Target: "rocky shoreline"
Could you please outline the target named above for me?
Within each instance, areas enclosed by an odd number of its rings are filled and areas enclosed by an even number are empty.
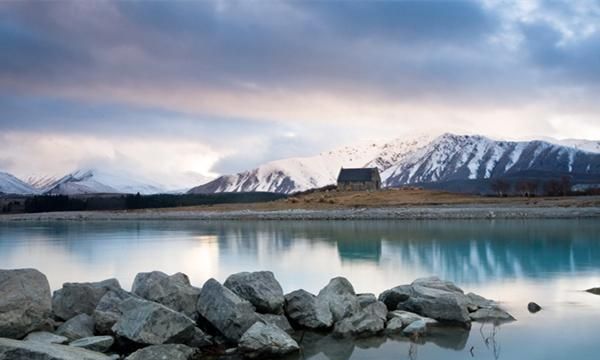
[[[0,359],[96,360],[107,359],[125,359],[129,360],[230,358],[234,359],[275,358],[291,354],[310,353],[312,345],[306,342],[314,334],[339,339],[384,339],[388,337],[398,337],[417,342],[442,329],[449,333],[464,334],[473,321],[500,323],[516,320],[495,302],[472,293],[465,293],[453,283],[434,277],[418,279],[412,283],[395,287],[378,294],[356,294],[351,283],[343,277],[334,278],[316,295],[301,289],[285,294],[273,273],[267,271],[234,273],[222,284],[211,278],[200,289],[192,286],[187,276],[181,273],[169,275],[157,271],[137,274],[130,292],[123,290],[116,278],[93,283],[66,283],[52,294],[46,276],[33,268],[13,270],[0,270]]]
[[[296,209],[269,211],[244,210],[228,211],[185,210],[169,209],[157,209],[133,211],[96,211],[39,213],[4,215],[0,215],[0,222],[31,221],[102,221],[125,220],[428,220],[493,219],[573,219],[600,218],[600,207],[571,207],[511,206],[464,205],[442,205],[438,206],[420,206],[400,207],[311,210]]]

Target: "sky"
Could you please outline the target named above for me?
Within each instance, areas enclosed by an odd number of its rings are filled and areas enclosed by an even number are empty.
[[[356,142],[447,132],[484,135],[504,139],[529,139],[542,137],[600,139],[600,1],[460,1],[273,1],[18,1],[4,0],[0,4],[0,170],[19,176],[61,175],[79,168],[101,168],[127,172],[175,187],[194,186],[218,175],[246,170],[266,161],[293,156],[305,156]]]

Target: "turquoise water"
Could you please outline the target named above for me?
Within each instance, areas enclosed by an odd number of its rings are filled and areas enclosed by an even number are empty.
[[[311,359],[597,359],[600,349],[600,297],[581,291],[590,287],[600,286],[600,220],[580,220],[494,221],[433,221],[397,222],[388,221],[292,222],[194,222],[190,221],[144,222],[92,222],[0,223],[0,268],[35,267],[47,275],[54,290],[66,281],[94,281],[115,276],[128,289],[137,272],[159,270],[169,273],[183,271],[197,287],[211,276],[223,282],[229,274],[240,271],[272,270],[287,293],[300,287],[316,293],[331,277],[343,275],[353,283],[357,292],[379,292],[422,276],[436,275],[455,282],[464,289],[500,301],[519,321],[495,328],[491,325],[474,325],[471,331],[439,334],[420,344],[412,344],[403,338],[354,341],[335,341],[329,338],[307,339],[303,358]],[[528,301],[536,301],[545,308],[534,316],[526,311]]]

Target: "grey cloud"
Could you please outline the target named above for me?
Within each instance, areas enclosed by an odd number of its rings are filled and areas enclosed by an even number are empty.
[[[61,11],[49,8],[47,18],[31,4],[22,5],[18,12],[21,26],[49,41],[61,39],[60,44],[69,44],[69,50],[54,46],[21,53],[11,51],[16,45],[6,44],[12,58],[0,62],[0,73],[15,75],[7,64],[18,63],[20,58],[37,51],[48,71],[66,74],[63,78],[44,79],[58,86],[76,83],[122,86],[142,85],[157,86],[203,86],[235,91],[246,84],[255,84],[260,87],[298,91],[317,90],[335,93],[353,91],[367,91],[389,96],[411,96],[435,93],[442,95],[456,94],[458,88],[483,90],[477,78],[485,71],[493,77],[494,63],[487,53],[488,47],[486,38],[498,31],[499,17],[475,2],[418,1],[382,2],[331,1],[307,2],[205,2],[98,2],[96,7],[103,16],[104,27],[97,24],[98,19],[85,20],[93,14],[68,2],[61,2],[56,5]],[[70,61],[61,62],[56,55],[72,53]],[[506,79],[503,73],[497,80]]]

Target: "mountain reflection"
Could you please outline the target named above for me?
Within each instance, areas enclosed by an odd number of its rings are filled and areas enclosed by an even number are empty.
[[[212,225],[219,238],[220,249],[246,254],[258,254],[259,249],[273,253],[292,251],[298,242],[319,243],[335,246],[342,263],[371,262],[375,266],[383,262],[391,262],[401,267],[426,269],[430,272],[460,283],[478,283],[499,278],[528,278],[547,277],[553,274],[591,271],[600,269],[600,234],[595,223],[587,221],[542,221],[457,221],[387,222],[304,222],[231,223]],[[213,231],[206,227],[203,231]]]
[[[127,277],[136,272],[149,270],[150,266],[176,272],[177,258],[192,254],[192,249],[212,258],[216,272],[205,276],[227,276],[227,272],[265,268],[276,270],[286,269],[282,259],[305,265],[304,260],[310,260],[313,271],[327,272],[357,266],[361,269],[379,272],[394,272],[435,274],[461,284],[482,283],[491,280],[518,278],[546,278],[567,273],[594,272],[600,270],[600,226],[593,220],[530,220],[526,221],[369,221],[292,222],[278,221],[254,222],[204,222],[182,221],[144,222],[107,222],[4,224],[0,226],[0,260],[8,266],[36,266],[35,252],[51,252],[71,261],[87,266],[109,267],[127,270]],[[331,255],[337,255],[339,265],[333,266],[335,260]],[[44,262],[41,253],[39,261]]]

